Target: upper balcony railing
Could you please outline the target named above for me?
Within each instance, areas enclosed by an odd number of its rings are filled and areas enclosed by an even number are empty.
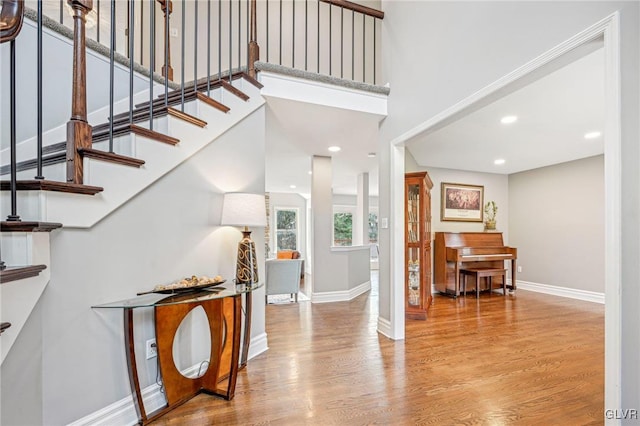
[[[82,184],[83,155],[91,154],[93,142],[108,140],[108,150],[100,156],[123,157],[114,152],[114,138],[146,123],[147,134],[154,133],[154,119],[173,111],[172,105],[181,105],[183,116],[186,99],[196,97],[206,90],[207,96],[214,84],[234,89],[226,82],[243,71],[255,78],[254,62],[259,60],[316,73],[373,84],[379,81],[379,36],[383,12],[344,0],[14,0],[5,0],[0,3],[1,41],[8,41],[10,61],[10,108],[9,121],[11,162],[10,167],[11,211],[7,221],[20,221],[17,206],[16,120],[21,120],[23,129],[36,129],[35,160],[24,161],[20,170],[29,170],[31,162],[36,165],[34,180],[46,181],[42,166],[64,161],[67,169],[66,182],[72,185]],[[43,28],[46,20],[48,26],[62,25],[70,28],[73,41],[71,104],[70,118],[66,125],[66,142],[43,145],[43,76],[47,71],[43,63]],[[87,99],[87,82],[95,78],[87,73],[87,48],[88,44],[109,56],[109,80],[93,86],[109,87],[108,122],[96,125],[88,122]],[[37,116],[16,116],[16,49],[21,56],[37,56],[36,99],[27,99],[27,89],[18,95],[24,103],[37,106]],[[116,83],[122,86],[123,80],[115,78],[116,62],[120,62],[119,70],[128,69],[128,108],[124,111],[114,111]],[[32,46],[30,39],[18,36],[25,7],[37,25],[37,45]],[[148,102],[134,105],[134,72],[148,78]],[[31,68],[22,74],[22,80],[30,76]],[[52,66],[66,69],[54,60]],[[16,48],[16,39],[22,47]]]
[[[164,76],[175,82],[196,80],[209,76],[220,77],[228,70],[249,70],[254,59],[315,73],[372,84],[380,84],[380,28],[384,12],[346,0],[120,0],[93,0],[93,6],[86,16],[86,37],[111,48],[111,19],[115,20],[113,43],[116,52],[128,58],[132,56],[135,62]],[[73,28],[72,9],[66,0],[43,0],[43,13],[63,26]],[[26,7],[37,8],[37,0],[26,0]]]

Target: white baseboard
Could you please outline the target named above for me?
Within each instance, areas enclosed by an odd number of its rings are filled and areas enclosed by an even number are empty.
[[[248,359],[251,359],[255,357],[268,350],[268,346],[267,335],[265,332],[260,335],[252,338],[250,344],[248,356]]]
[[[371,281],[367,281],[347,291],[322,292],[318,293],[312,293],[311,298],[311,303],[326,303],[347,301],[351,300],[360,295],[371,289]]]
[[[69,424],[68,426],[89,426],[138,425],[138,420],[132,396],[128,396],[122,399]],[[165,406],[166,400],[158,384],[155,383],[141,390],[146,413],[151,413]],[[266,332],[251,339],[248,357],[250,359],[268,350]],[[182,370],[182,374],[187,377],[196,376],[200,368],[201,362]]]
[[[517,289],[541,293],[563,297],[580,300],[596,303],[603,304],[605,303],[605,298],[604,293],[595,292],[583,290],[564,287],[550,285],[517,280]]]
[[[380,317],[378,317],[378,322],[377,329],[378,333],[382,334],[388,338],[392,339],[392,335],[391,322],[388,320],[384,318]]]
[[[128,396],[120,400],[69,424],[69,426],[98,426],[121,425],[134,425],[138,424],[137,414],[134,406],[132,396]],[[160,390],[160,386],[155,383],[141,390],[146,412],[150,413],[165,406],[166,402],[164,395]]]

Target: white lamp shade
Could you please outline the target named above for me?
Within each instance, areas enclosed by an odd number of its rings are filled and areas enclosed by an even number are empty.
[[[226,193],[224,196],[221,223],[221,225],[238,226],[247,226],[266,227],[266,208],[264,195],[245,193]]]

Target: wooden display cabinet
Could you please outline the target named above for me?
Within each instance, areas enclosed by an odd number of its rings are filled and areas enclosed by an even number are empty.
[[[432,272],[431,261],[431,190],[433,184],[427,172],[405,173],[405,315],[407,319],[427,320],[427,312],[432,300],[431,289],[431,276]]]

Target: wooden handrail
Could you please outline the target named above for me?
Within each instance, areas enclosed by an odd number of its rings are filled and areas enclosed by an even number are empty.
[[[10,41],[16,38],[20,31],[22,26],[24,14],[24,0],[4,0],[2,3],[2,8],[0,12],[0,43]]]
[[[322,2],[341,7],[345,9],[351,10],[357,12],[380,19],[384,19],[384,12],[376,9],[365,6],[345,0],[319,0]]]

